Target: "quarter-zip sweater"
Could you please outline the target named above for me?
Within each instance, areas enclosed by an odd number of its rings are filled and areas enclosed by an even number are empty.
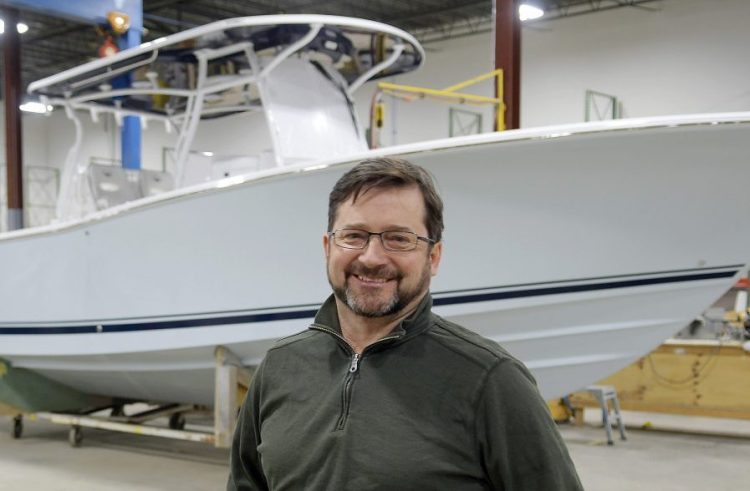
[[[268,353],[256,371],[235,432],[231,455],[228,490],[468,490],[582,490],[572,461],[528,370],[497,344],[432,313],[429,293],[413,314],[382,339],[356,354],[342,337],[333,296],[324,303],[308,331],[280,340]]]

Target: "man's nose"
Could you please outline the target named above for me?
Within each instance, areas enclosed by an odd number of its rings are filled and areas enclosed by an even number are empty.
[[[387,252],[383,246],[381,236],[375,235],[371,235],[368,242],[360,254],[359,261],[368,266],[383,264],[388,261]]]

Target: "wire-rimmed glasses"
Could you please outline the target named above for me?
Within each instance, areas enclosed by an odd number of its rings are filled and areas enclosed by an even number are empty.
[[[420,236],[413,232],[390,230],[377,233],[358,229],[338,229],[328,234],[333,238],[334,243],[340,247],[348,249],[365,249],[369,242],[371,236],[378,236],[384,249],[388,251],[399,252],[407,252],[416,249],[419,239],[430,244],[435,244],[434,240],[429,238]]]

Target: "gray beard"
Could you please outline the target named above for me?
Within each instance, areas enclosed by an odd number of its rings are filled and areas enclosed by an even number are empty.
[[[346,304],[355,314],[365,317],[372,318],[379,318],[389,316],[398,312],[404,308],[409,301],[404,302],[398,288],[394,294],[387,303],[383,303],[377,308],[370,308],[365,305],[357,295],[355,295],[348,286],[333,288],[334,295],[342,302]]]
[[[403,291],[401,287],[401,278],[397,278],[397,285],[396,290],[390,299],[374,308],[367,306],[365,299],[355,294],[349,286],[348,277],[349,273],[348,271],[344,286],[334,286],[332,282],[329,274],[328,278],[336,298],[340,301],[345,304],[357,315],[369,318],[380,318],[394,315],[400,312],[416,298],[422,295],[428,289],[430,278],[429,260],[424,269],[419,282],[413,290]]]

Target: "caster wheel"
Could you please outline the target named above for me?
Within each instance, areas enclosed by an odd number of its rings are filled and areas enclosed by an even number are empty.
[[[169,421],[169,428],[177,430],[184,430],[186,422],[185,417],[183,413],[175,413],[170,416]]]
[[[13,418],[13,423],[11,429],[11,437],[14,439],[20,439],[22,435],[23,429],[23,421],[21,416],[17,416]]]
[[[80,447],[83,439],[83,435],[82,430],[80,426],[71,426],[68,437],[69,443],[72,447]]]

